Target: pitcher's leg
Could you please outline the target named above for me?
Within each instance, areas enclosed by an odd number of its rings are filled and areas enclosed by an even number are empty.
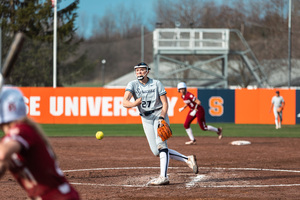
[[[170,158],[176,160],[184,162],[192,169],[195,174],[199,173],[198,172],[198,164],[197,166],[196,156],[194,155],[186,156],[172,149],[169,149]]]

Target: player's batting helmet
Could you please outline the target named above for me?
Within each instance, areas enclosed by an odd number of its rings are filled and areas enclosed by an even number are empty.
[[[0,124],[7,123],[13,121],[18,120],[26,116],[26,108],[23,96],[20,90],[17,89],[12,87],[4,87],[1,92],[0,95]]]
[[[183,82],[181,82],[177,84],[177,88],[179,92],[180,89],[187,89],[187,87],[185,83]]]

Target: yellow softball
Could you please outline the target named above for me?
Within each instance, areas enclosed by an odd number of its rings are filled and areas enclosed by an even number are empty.
[[[96,133],[96,137],[99,141],[100,140],[104,137],[104,135],[102,131],[97,131]]]

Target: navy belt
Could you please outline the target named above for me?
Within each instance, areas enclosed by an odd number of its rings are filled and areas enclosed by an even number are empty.
[[[148,116],[158,110],[162,109],[162,107],[159,108],[154,110],[146,111],[144,113],[140,113],[140,116]]]

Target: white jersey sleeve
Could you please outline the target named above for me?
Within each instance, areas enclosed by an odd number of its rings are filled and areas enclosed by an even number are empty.
[[[128,83],[128,84],[125,90],[131,92],[135,100],[141,97],[142,97],[142,104],[138,106],[140,113],[144,113],[145,111],[149,111],[158,109],[162,107],[162,103],[159,97],[167,93],[164,87],[160,81],[153,79],[149,78],[148,82],[144,85],[139,82],[138,80],[134,80]]]

